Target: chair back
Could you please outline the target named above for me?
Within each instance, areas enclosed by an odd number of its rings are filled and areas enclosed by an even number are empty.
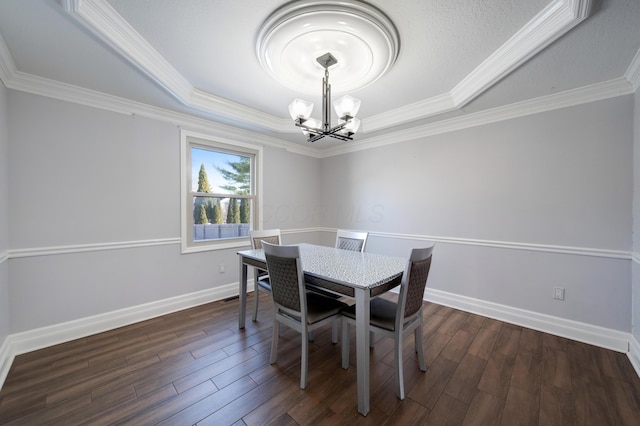
[[[268,230],[253,230],[249,231],[249,235],[252,249],[262,249],[262,241],[265,241],[271,244],[280,245],[280,229],[272,229]]]
[[[396,329],[402,329],[402,324],[418,314],[422,306],[424,294],[432,259],[433,246],[426,248],[416,248],[412,250],[408,264],[403,276],[400,291],[398,303],[398,311],[396,314]]]
[[[273,300],[277,309],[289,314],[297,317],[306,316],[306,298],[304,276],[298,246],[286,246],[271,244],[263,240],[262,248],[264,249],[268,272],[269,273]]]
[[[353,231],[339,230],[337,231],[335,248],[354,251],[364,252],[366,241],[368,236],[368,232],[359,232]]]

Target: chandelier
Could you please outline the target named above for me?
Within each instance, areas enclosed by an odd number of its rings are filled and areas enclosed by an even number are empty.
[[[310,118],[313,104],[297,99],[289,106],[289,111],[296,125],[307,135],[310,142],[317,141],[325,136],[348,141],[358,129],[360,121],[355,117],[360,102],[347,95],[334,104],[339,121],[334,128],[331,124],[331,87],[329,83],[329,68],[337,64],[331,71],[333,79],[333,89],[336,94],[348,93],[364,88],[380,78],[393,66],[400,50],[400,38],[396,26],[383,11],[365,1],[357,0],[298,0],[287,2],[268,16],[261,26],[256,38],[256,56],[264,70],[284,86],[297,92],[312,96],[317,94],[319,63],[325,71],[322,92],[322,121]]]
[[[334,127],[331,126],[330,114],[331,94],[331,86],[329,83],[329,67],[337,63],[337,59],[330,53],[326,53],[315,60],[324,68],[325,74],[322,84],[322,121],[310,117],[314,104],[305,100],[295,99],[289,106],[289,112],[296,125],[302,129],[303,134],[308,136],[308,142],[314,142],[326,136],[345,141],[354,139],[352,137],[358,129],[360,125],[360,120],[355,117],[360,107],[361,101],[350,96],[346,95],[333,103],[334,108],[339,119],[338,124]]]

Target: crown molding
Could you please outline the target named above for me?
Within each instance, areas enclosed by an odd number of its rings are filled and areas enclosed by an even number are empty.
[[[612,80],[516,103],[466,115],[436,122],[403,130],[339,145],[323,150],[321,156],[324,158],[408,141],[506,120],[535,114],[630,94],[634,92],[632,85],[624,78]]]
[[[419,120],[455,110],[457,109],[456,105],[453,98],[449,92],[439,95],[379,114],[362,119],[362,128],[365,133],[384,129],[401,124]],[[358,136],[361,136],[359,131]]]
[[[194,87],[188,81],[124,19],[119,15],[107,1],[85,0],[63,0],[62,5],[65,11],[92,33],[129,61],[133,63],[166,90],[179,99],[187,100]]]
[[[7,88],[85,105],[120,113],[137,115],[172,123],[187,129],[260,143],[310,157],[324,158],[402,142],[471,127],[556,109],[633,93],[640,84],[640,50],[636,55],[623,78],[617,79],[484,111],[368,138],[364,132],[358,141],[327,148],[317,148],[312,145],[295,144],[254,132],[270,123],[279,133],[290,133],[293,129],[289,120],[276,117],[235,104],[198,89],[191,90],[189,100],[186,104],[215,116],[233,116],[236,124],[255,124],[247,130],[207,119],[150,106],[145,104],[17,71],[8,49],[0,35],[0,77]],[[453,97],[449,92],[378,116],[370,117],[364,120],[367,132],[377,130],[375,122],[384,127],[389,127],[403,121],[398,114],[408,117],[410,121],[457,109]],[[556,1],[552,3],[554,13],[560,16],[568,10],[575,11],[576,19],[583,19],[592,7],[593,1]],[[106,3],[101,0],[64,0],[65,7],[92,5]],[[546,18],[533,21],[541,22],[549,19],[549,12],[544,14]],[[110,16],[108,11],[101,14]],[[224,109],[228,114],[221,114]]]
[[[319,149],[309,145],[294,144],[247,130],[209,120],[171,111],[68,84],[20,72],[11,67],[11,56],[4,56],[0,36],[0,72],[0,76],[7,88],[124,114],[141,116],[175,124],[183,128],[210,134],[246,140],[289,151],[298,154],[318,158],[324,158],[393,144],[505,120],[601,100],[633,93],[634,89],[628,77],[617,79],[517,103],[428,124],[379,136],[366,138],[324,149]],[[640,53],[635,58],[634,76],[640,75]]]
[[[210,120],[151,106],[146,104],[61,82],[16,71],[12,64],[11,57],[4,55],[2,38],[0,36],[0,76],[6,88],[92,107],[126,115],[136,115],[174,124],[183,128],[198,131],[216,136],[223,136],[233,139],[244,140],[286,150],[295,153],[307,156],[319,158],[320,154],[317,149],[311,146],[288,143],[281,140],[248,130]]]
[[[449,92],[363,120],[363,128],[370,132],[458,109],[474,99],[540,51],[588,17],[596,0],[554,0],[487,59],[462,80]],[[149,76],[185,105],[234,122],[241,122],[254,128],[283,133],[294,133],[297,129],[285,118],[276,117],[214,95],[195,88],[156,50],[105,0],[63,0],[62,5],[66,12],[92,33]]]
[[[451,94],[458,108],[465,105],[506,76],[543,49],[566,33],[588,17],[588,13],[591,9],[592,0],[580,1],[555,1],[551,3],[476,68],[457,85],[452,89]]]
[[[264,129],[274,131],[280,133],[292,133],[298,129],[293,128],[290,119],[277,117],[227,100],[216,96],[208,92],[198,89],[194,89],[191,93],[187,105],[208,113],[224,117],[233,121],[238,121],[246,125],[257,130]],[[224,113],[215,113],[220,111]]]
[[[625,73],[624,77],[632,86],[635,93],[640,87],[640,48],[636,53]]]
[[[5,43],[3,39],[0,34],[0,79],[7,87],[7,83],[11,78],[17,72],[15,64]]]
[[[214,116],[244,123],[249,123],[255,127],[280,133],[289,131],[293,132],[288,121],[262,112],[197,89],[183,76],[121,16],[116,11],[106,0],[63,0],[62,5],[64,9],[70,16],[123,57],[151,78],[183,104],[196,109],[210,113]]]
[[[588,17],[593,8],[594,0],[554,0],[461,81],[449,92],[432,98],[386,112],[363,120],[363,127],[368,131],[377,131],[396,125],[459,109],[480,95],[554,41],[562,36]]]

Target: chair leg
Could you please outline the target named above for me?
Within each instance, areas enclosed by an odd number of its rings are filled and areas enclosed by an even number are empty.
[[[305,327],[303,326],[302,334],[301,362],[301,371],[300,388],[305,389],[307,385],[308,361],[308,351],[309,343],[308,334]]]
[[[398,395],[399,400],[405,400],[404,389],[403,371],[402,356],[402,335],[400,332],[396,331],[394,339],[394,359],[396,374],[396,380]]]
[[[275,314],[274,316],[274,321],[273,328],[272,341],[270,359],[270,364],[274,364],[276,362],[277,358],[277,352],[279,333],[279,321],[275,318]]]
[[[418,357],[420,369],[422,371],[426,371],[426,365],[424,355],[422,340],[422,327],[420,324],[414,331],[415,347]]]
[[[252,321],[255,322],[257,321],[257,317],[259,302],[259,291],[257,285],[256,285],[254,289],[254,303],[253,316]]]
[[[349,369],[349,345],[350,341],[349,337],[349,322],[344,317],[342,320],[342,346],[341,350],[342,354],[342,369]]]
[[[332,320],[332,343],[336,345],[338,341],[339,327],[341,319],[340,318],[336,318]]]

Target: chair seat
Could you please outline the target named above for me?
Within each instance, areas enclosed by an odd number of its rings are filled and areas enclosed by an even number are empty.
[[[311,292],[307,292],[307,324],[314,324],[339,313],[341,310],[346,309],[349,305],[334,298],[325,296]]]
[[[267,276],[267,278],[260,279],[256,282],[257,286],[269,292],[271,292],[271,286],[269,281]]]
[[[375,298],[370,301],[370,324],[377,327],[391,331],[395,331],[395,319],[397,308],[397,303],[381,298]],[[341,312],[346,316],[355,320],[356,317],[355,312],[355,304],[346,308]]]
[[[311,325],[337,314],[350,306],[334,298],[328,297],[309,291],[307,294],[307,324]],[[300,321],[300,317],[290,314],[286,314],[297,321]]]

